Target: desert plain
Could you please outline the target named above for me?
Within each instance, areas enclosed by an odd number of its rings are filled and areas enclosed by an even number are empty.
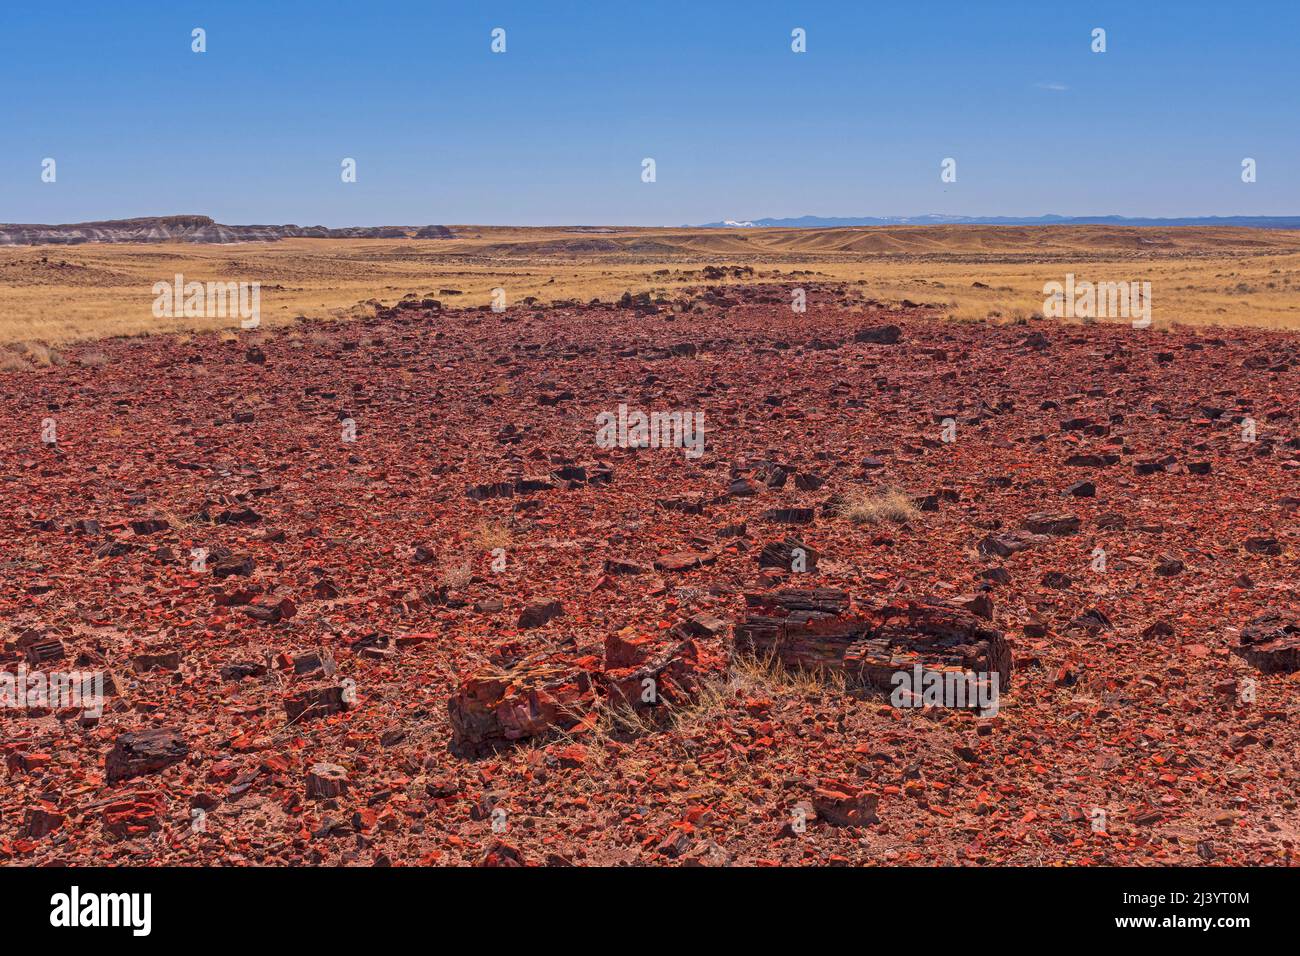
[[[1280,328],[1300,327],[1300,232],[1243,228],[1078,226],[1000,227],[956,225],[827,229],[718,229],[450,227],[453,239],[287,239],[275,242],[107,244],[0,247],[0,342],[59,344],[117,335],[229,328],[231,322],[157,318],[151,312],[153,284],[182,273],[187,280],[260,282],[264,324],[278,325],[306,318],[358,317],[411,296],[437,298],[444,287],[457,290],[448,307],[487,305],[495,288],[505,289],[508,304],[531,297],[540,302],[618,298],[625,291],[664,295],[699,282],[699,270],[708,265],[750,267],[753,273],[723,275],[717,283],[792,281],[801,275],[849,283],[868,296],[887,301],[926,303],[936,315],[964,320],[1015,320],[1043,311],[1044,284],[1072,273],[1117,281],[1151,280],[1155,324],[1222,324]]]
[[[32,702],[1,709],[0,861],[18,863],[461,865],[1253,865],[1297,862],[1300,632],[1296,598],[1300,456],[1300,235],[1272,230],[937,227],[832,230],[452,229],[454,239],[0,247],[2,538],[0,657],[4,668],[98,674],[105,692],[99,712]],[[1152,281],[1153,326],[1042,318],[1043,285],[1065,276]],[[178,272],[188,279],[261,282],[263,323],[155,318],[150,286]],[[913,670],[998,678],[997,706],[978,709],[890,694],[891,675]],[[699,422],[699,446],[600,440],[598,422],[630,410]]]

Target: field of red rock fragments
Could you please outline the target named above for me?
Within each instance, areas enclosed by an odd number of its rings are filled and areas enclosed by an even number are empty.
[[[427,300],[359,322],[311,323],[266,333],[122,339],[71,348],[64,366],[0,375],[2,669],[105,673],[103,714],[31,705],[3,708],[0,862],[13,864],[704,865],[1285,864],[1297,861],[1300,623],[1297,617],[1300,336],[1247,329],[960,323],[862,300],[845,287],[808,283],[808,312],[792,312],[789,289],[702,287],[676,301],[452,310]],[[888,675],[911,666],[1000,676],[996,714],[952,706],[895,707]],[[619,408],[704,414],[704,454],[673,447],[598,448],[596,417]]]

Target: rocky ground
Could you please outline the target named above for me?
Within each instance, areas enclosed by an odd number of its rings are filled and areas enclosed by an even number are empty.
[[[355,323],[311,323],[267,333],[122,339],[69,350],[62,367],[0,374],[3,669],[108,673],[111,695],[100,716],[30,705],[0,709],[6,771],[0,782],[0,861],[23,864],[1229,864],[1294,863],[1300,838],[1296,605],[1300,336],[1238,329],[1143,331],[1120,325],[950,323],[809,282],[807,313],[792,312],[789,288],[701,289],[677,301],[450,310],[429,299]],[[988,672],[1008,652],[996,716],[950,707],[898,708],[867,676],[892,660]],[[595,417],[618,409],[703,413],[705,449],[597,447]]]

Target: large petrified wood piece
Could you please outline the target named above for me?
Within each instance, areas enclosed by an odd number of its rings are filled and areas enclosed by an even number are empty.
[[[982,680],[997,673],[1001,692],[1010,686],[1013,653],[1004,633],[961,606],[930,598],[887,605],[856,612],[846,592],[832,589],[784,589],[769,593],[745,595],[750,612],[735,627],[733,651],[779,661],[789,669],[808,671],[825,670],[843,672],[851,685],[887,691],[894,686],[894,674],[920,666],[923,671],[961,671]]]

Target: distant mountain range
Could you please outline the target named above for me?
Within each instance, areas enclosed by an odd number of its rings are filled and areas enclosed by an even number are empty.
[[[390,239],[413,238],[452,238],[452,232],[442,225],[329,228],[322,226],[273,225],[222,225],[207,216],[179,215],[56,225],[0,224],[0,246],[51,244],[188,242],[203,243],[227,243],[257,241],[275,241],[287,238],[379,238]]]
[[[1071,217],[1052,215],[1033,217],[1008,217],[1002,216],[980,217],[931,214],[912,217],[829,217],[807,216],[791,218],[769,218],[750,220],[729,220],[707,223],[691,228],[758,228],[773,227],[796,228],[824,228],[866,226],[923,225],[946,225],[955,224],[1024,226],[1047,225],[1095,225],[1171,227],[1182,226],[1204,226],[1245,227],[1272,229],[1300,229],[1300,216],[1249,216],[1154,218],[1111,216]]]
[[[350,239],[453,239],[457,234],[445,225],[405,226],[359,226],[339,228],[291,225],[225,225],[201,215],[178,215],[55,225],[33,224],[0,224],[0,246],[53,244],[68,245],[87,243],[150,243],[173,242],[208,243],[266,242],[292,238]],[[728,220],[681,228],[740,229],[770,227],[803,228],[928,225],[990,225],[1011,226],[1072,225],[1151,226],[1155,227],[1210,226],[1300,230],[1300,216],[1249,216],[1161,218],[1133,218],[1118,216],[1070,217],[1051,215],[1036,217],[984,217],[927,215],[912,217],[826,217],[808,216],[782,219]],[[574,232],[597,233],[618,231],[617,227],[575,227],[566,227]]]

